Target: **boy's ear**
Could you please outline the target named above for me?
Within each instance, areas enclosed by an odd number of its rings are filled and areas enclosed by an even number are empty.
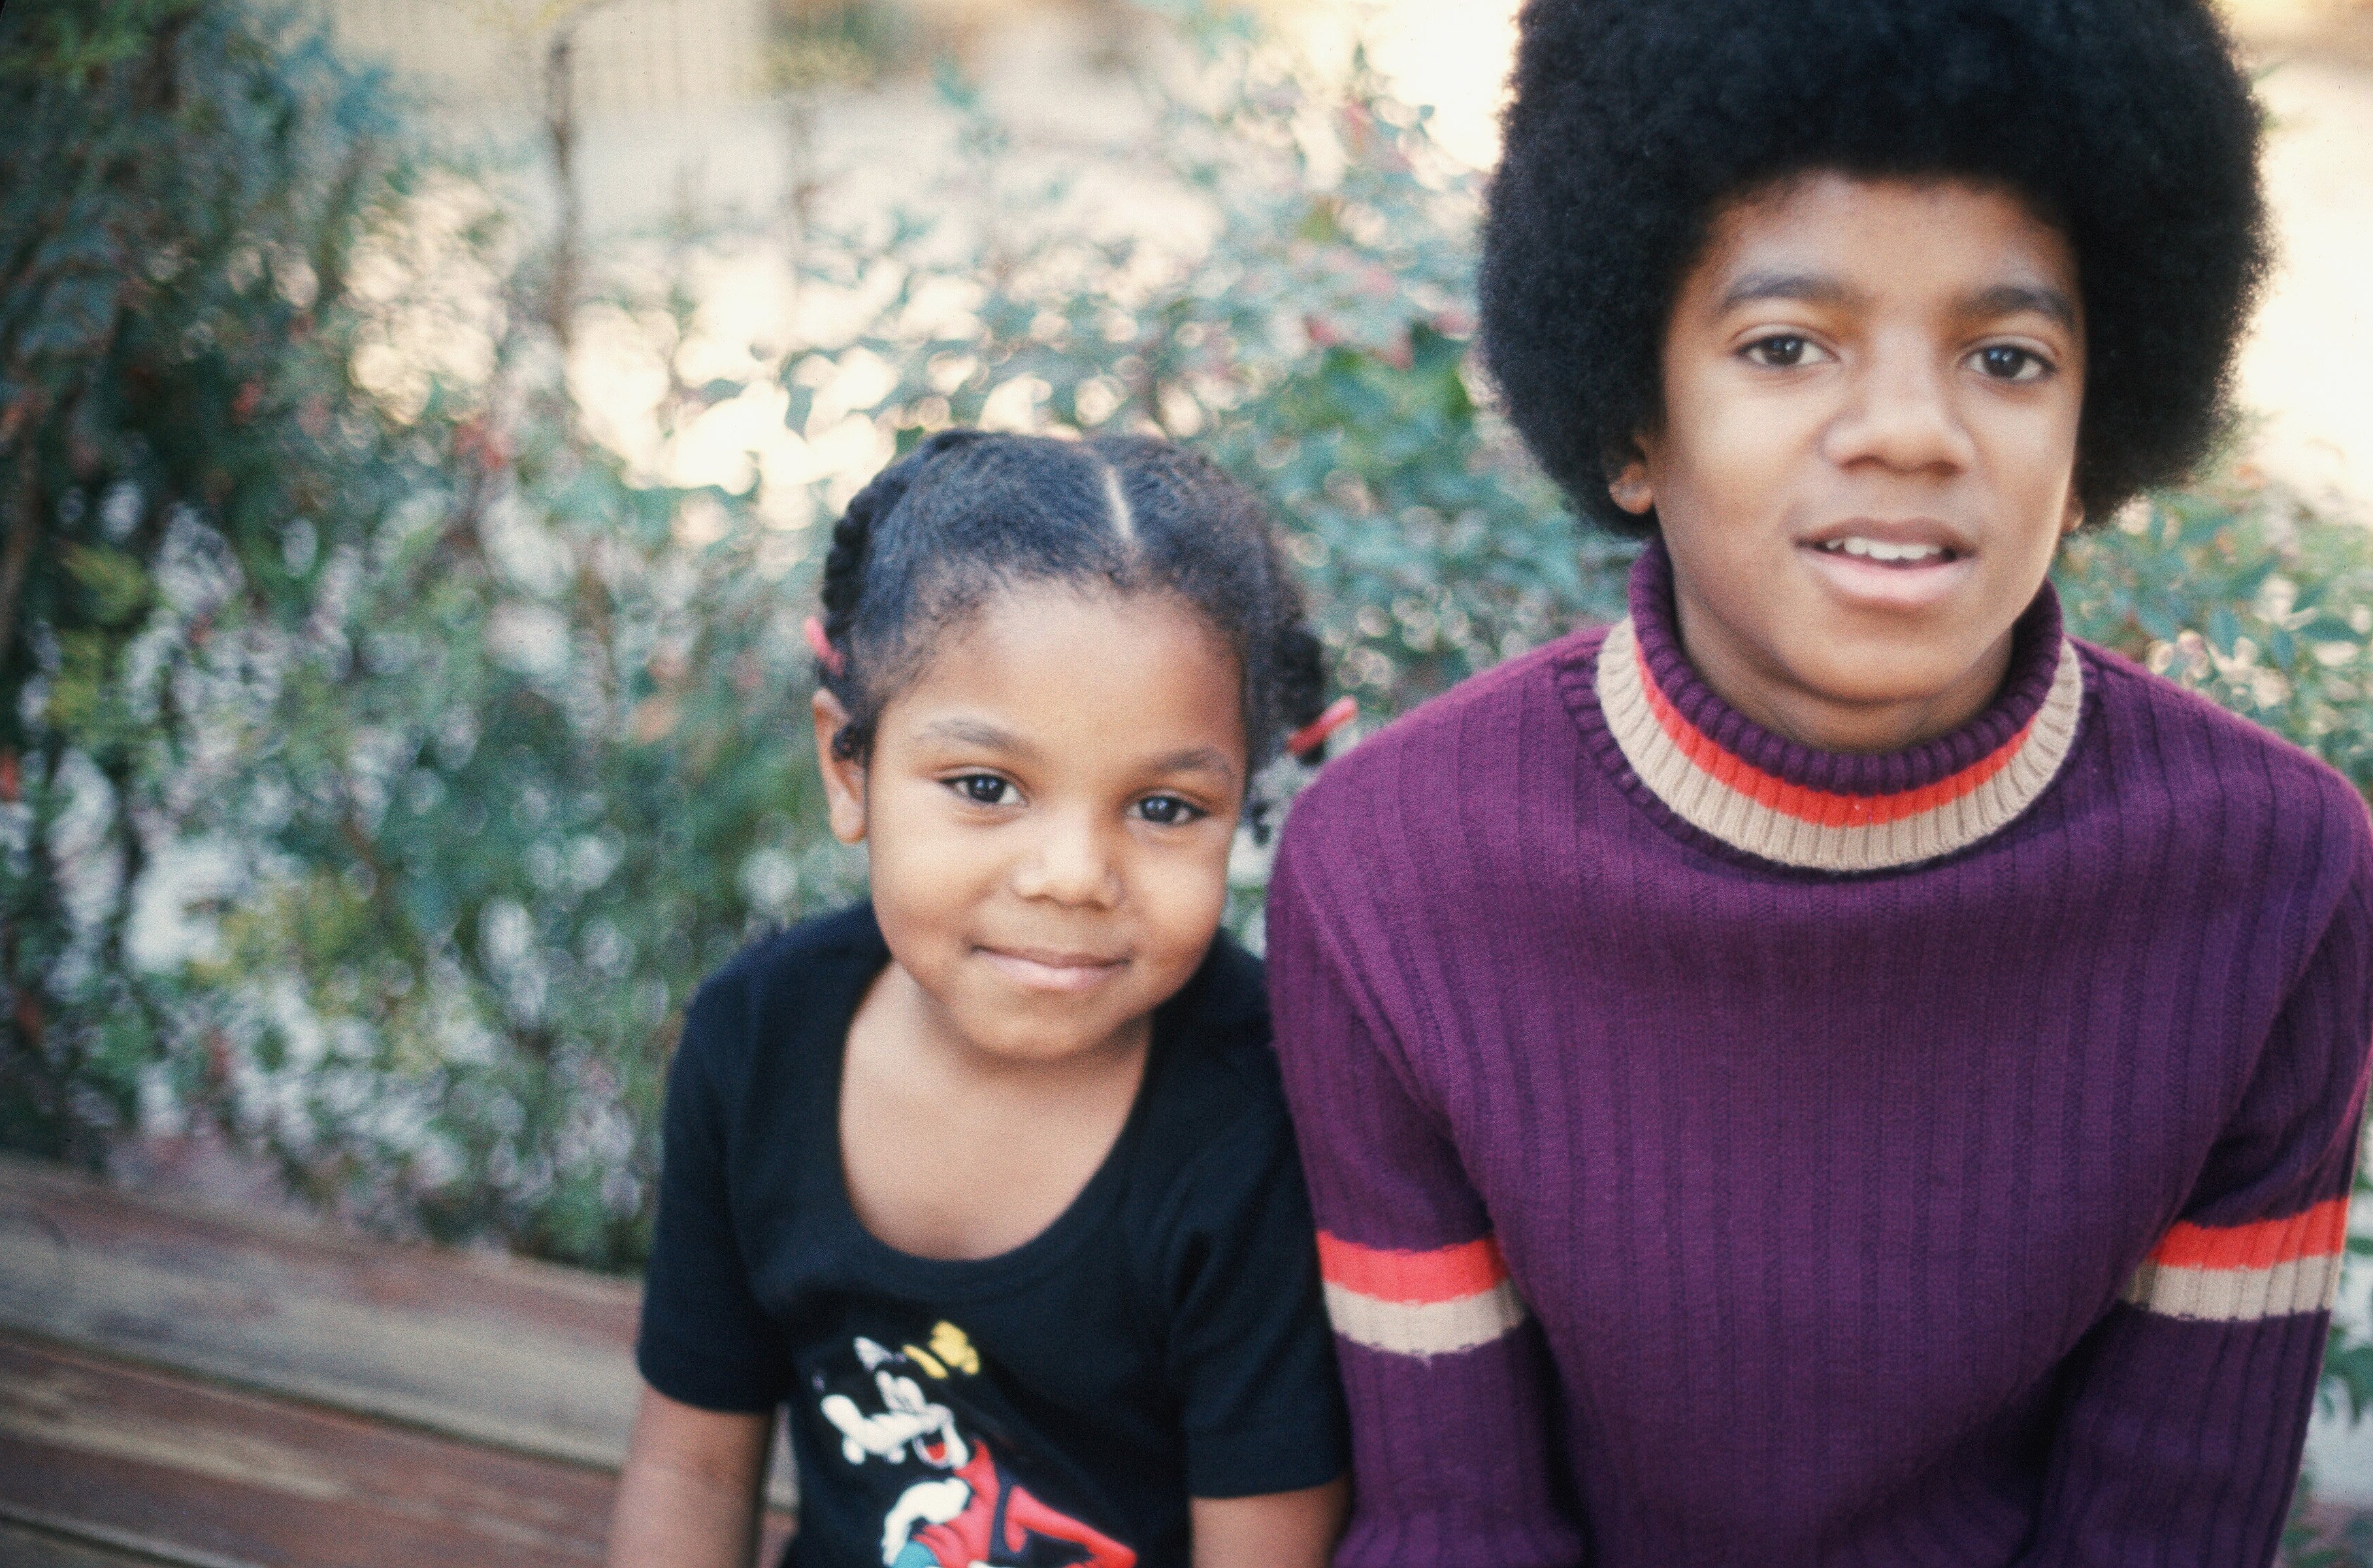
[[[1608,479],[1608,493],[1621,509],[1637,516],[1644,516],[1654,508],[1654,493],[1645,456],[1636,449],[1613,471]]]
[[[865,838],[867,825],[864,762],[837,755],[833,741],[850,721],[846,708],[828,689],[819,688],[812,696],[812,708],[820,773],[826,795],[831,830],[841,842],[853,845]]]
[[[2083,502],[2080,495],[2072,483],[2066,502],[2060,532],[2063,539],[2071,534],[2084,522],[2085,513]]]

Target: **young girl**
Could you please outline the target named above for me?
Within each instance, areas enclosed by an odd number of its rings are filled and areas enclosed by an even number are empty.
[[[2063,533],[2181,474],[2215,429],[2227,364],[2262,258],[2256,107],[2206,0],[1530,0],[1485,240],[1482,337],[1514,423],[1584,515],[1648,536],[1622,624],[1564,639],[1452,692],[1329,767],[1288,824],[1269,901],[1273,998],[1355,1424],[1355,1507],[1339,1563],[1626,1568],[2255,1568],[2277,1551],[2337,1279],[2373,1024],[2373,841],[2363,800],[2311,757],[2110,654],[2067,638],[2046,576]]]
[[[1269,1051],[1259,965],[1218,931],[1231,845],[1253,776],[1291,724],[1305,758],[1324,745],[1318,649],[1257,502],[1204,462],[1151,439],[1071,441],[956,430],[932,438],[859,494],[836,531],[825,574],[814,723],[834,832],[868,845],[871,901],[753,946],[701,989],[671,1073],[658,1225],[637,1356],[647,1387],[618,1502],[610,1561],[623,1568],[749,1563],[771,1411],[787,1403],[800,1479],[800,1524],[786,1562],[810,1568],[1322,1564],[1344,1508],[1345,1436],[1301,1180]]]

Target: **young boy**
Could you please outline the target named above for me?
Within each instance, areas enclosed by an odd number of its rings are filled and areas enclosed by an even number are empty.
[[[1483,267],[1484,344],[1517,427],[1584,515],[1649,535],[1622,625],[1570,638],[1465,685],[1339,761],[1303,799],[1285,835],[1269,907],[1273,999],[1355,1431],[1355,1512],[1338,1564],[1690,1566],[2266,1564],[2277,1550],[2340,1261],[2373,1017],[2373,845],[2363,801],[2320,763],[2063,631],[2046,574],[2061,537],[2185,470],[2217,427],[2230,352],[2263,263],[2255,105],[2203,0],[1534,0],[1527,6]]]

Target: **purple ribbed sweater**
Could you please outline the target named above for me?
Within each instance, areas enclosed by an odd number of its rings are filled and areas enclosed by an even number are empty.
[[[1334,762],[1294,807],[1271,889],[1269,961],[1280,1048],[1309,1177],[1356,1438],[1356,1506],[1340,1564],[1596,1564],[1602,1568],[2262,1564],[2273,1559],[2320,1362],[2373,1032],[2373,841],[2361,799],[2322,764],[2109,653],[2063,640],[2049,588],[2019,625],[2012,671],[1993,708],[1959,733],[1897,755],[1811,753],[1730,712],[1689,671],[1673,633],[1667,562],[1653,547],[1635,572],[1629,622],[1565,639],[1466,684]]]

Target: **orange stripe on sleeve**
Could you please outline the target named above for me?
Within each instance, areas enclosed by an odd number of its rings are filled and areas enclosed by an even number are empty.
[[[1490,1237],[1423,1252],[1374,1248],[1342,1240],[1321,1230],[1317,1237],[1322,1274],[1326,1282],[1373,1299],[1401,1304],[1432,1304],[1456,1300],[1489,1292],[1508,1279],[1508,1271],[1494,1239]]]
[[[2179,1222],[2152,1252],[2149,1261],[2166,1267],[2220,1270],[2272,1268],[2305,1258],[2333,1256],[2344,1250],[2349,1201],[2335,1198],[2293,1216],[2227,1227],[2214,1227]]]

